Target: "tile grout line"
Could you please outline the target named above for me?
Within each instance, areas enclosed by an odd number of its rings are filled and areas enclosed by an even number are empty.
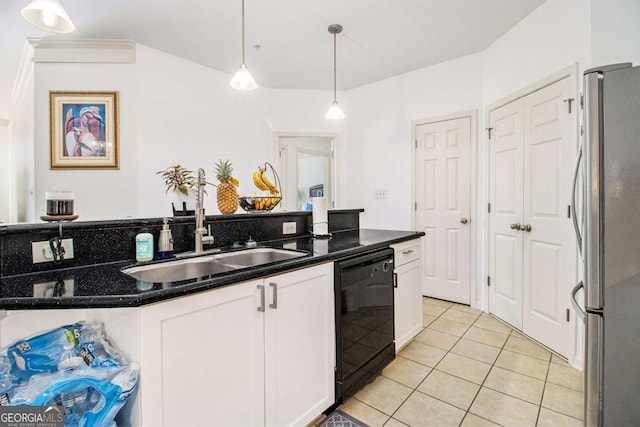
[[[507,336],[507,338],[500,349],[500,351],[496,357],[485,377],[476,394],[470,404],[466,414],[462,421],[464,421],[464,418],[470,413],[481,418],[485,419],[485,418],[474,413],[470,411],[473,404],[477,398],[481,391],[484,386],[484,384],[499,357],[503,350],[510,336],[511,336],[511,331]],[[491,420],[487,420],[499,425],[501,424]],[[460,425],[463,423],[461,421]]]
[[[543,391],[540,402],[540,405],[538,409],[538,414],[536,418],[536,426],[538,425],[542,408],[542,402],[543,402],[549,377],[550,367],[552,356],[550,356],[548,365],[547,366],[547,375],[546,373],[544,384]]]

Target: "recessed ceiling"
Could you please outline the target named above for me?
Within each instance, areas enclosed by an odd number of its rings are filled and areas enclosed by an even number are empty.
[[[259,86],[273,88],[332,90],[332,36],[327,29],[330,24],[339,23],[345,28],[337,40],[338,90],[345,90],[441,62],[483,50],[545,1],[543,0],[245,0],[246,63]],[[148,46],[230,74],[234,73],[241,61],[241,0],[60,0],[77,28],[71,35],[60,36],[37,29],[24,21],[19,12],[30,0],[1,0],[0,5],[0,27],[3,33],[0,42],[0,114],[6,113],[10,92],[26,37],[120,38],[131,39]]]

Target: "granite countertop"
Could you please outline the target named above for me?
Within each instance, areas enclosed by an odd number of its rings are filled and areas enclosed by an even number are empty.
[[[102,264],[11,276],[0,278],[0,309],[33,309],[121,307],[134,307],[174,298],[244,281],[281,273],[307,266],[336,260],[423,236],[423,232],[360,229],[362,230],[334,233],[331,239],[313,239],[310,235],[293,239],[259,243],[258,247],[267,247],[299,250],[309,255],[281,262],[236,270],[208,277],[172,283],[159,283],[139,285],[137,280],[121,272],[124,267],[147,264],[128,260]]]

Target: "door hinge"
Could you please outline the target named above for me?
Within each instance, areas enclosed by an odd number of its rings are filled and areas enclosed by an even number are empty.
[[[571,218],[571,205],[567,205],[569,206],[566,208],[568,208],[567,213],[568,218]]]
[[[563,101],[568,103],[568,113],[571,114],[572,112],[572,102],[576,100],[573,98],[568,98]]]
[[[488,203],[488,213],[491,213],[491,203]]]
[[[490,287],[491,285],[491,278],[489,275],[487,278],[487,286]]]
[[[582,93],[581,92],[579,99],[579,101],[581,109],[584,109],[584,97]]]
[[[417,202],[414,202],[414,210],[417,211]]]
[[[488,133],[488,139],[491,139],[491,131],[494,129],[491,127],[487,128],[486,129]]]
[[[568,307],[566,310],[566,321],[569,322],[570,320],[570,311]]]
[[[417,139],[413,142],[415,143],[415,147],[413,148],[417,149]]]

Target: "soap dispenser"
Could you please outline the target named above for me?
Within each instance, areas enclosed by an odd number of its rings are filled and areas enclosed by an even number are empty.
[[[169,219],[167,218],[163,218],[163,225],[162,229],[160,233],[158,244],[158,259],[167,259],[175,257],[173,249],[173,240],[171,231],[168,223]]]

